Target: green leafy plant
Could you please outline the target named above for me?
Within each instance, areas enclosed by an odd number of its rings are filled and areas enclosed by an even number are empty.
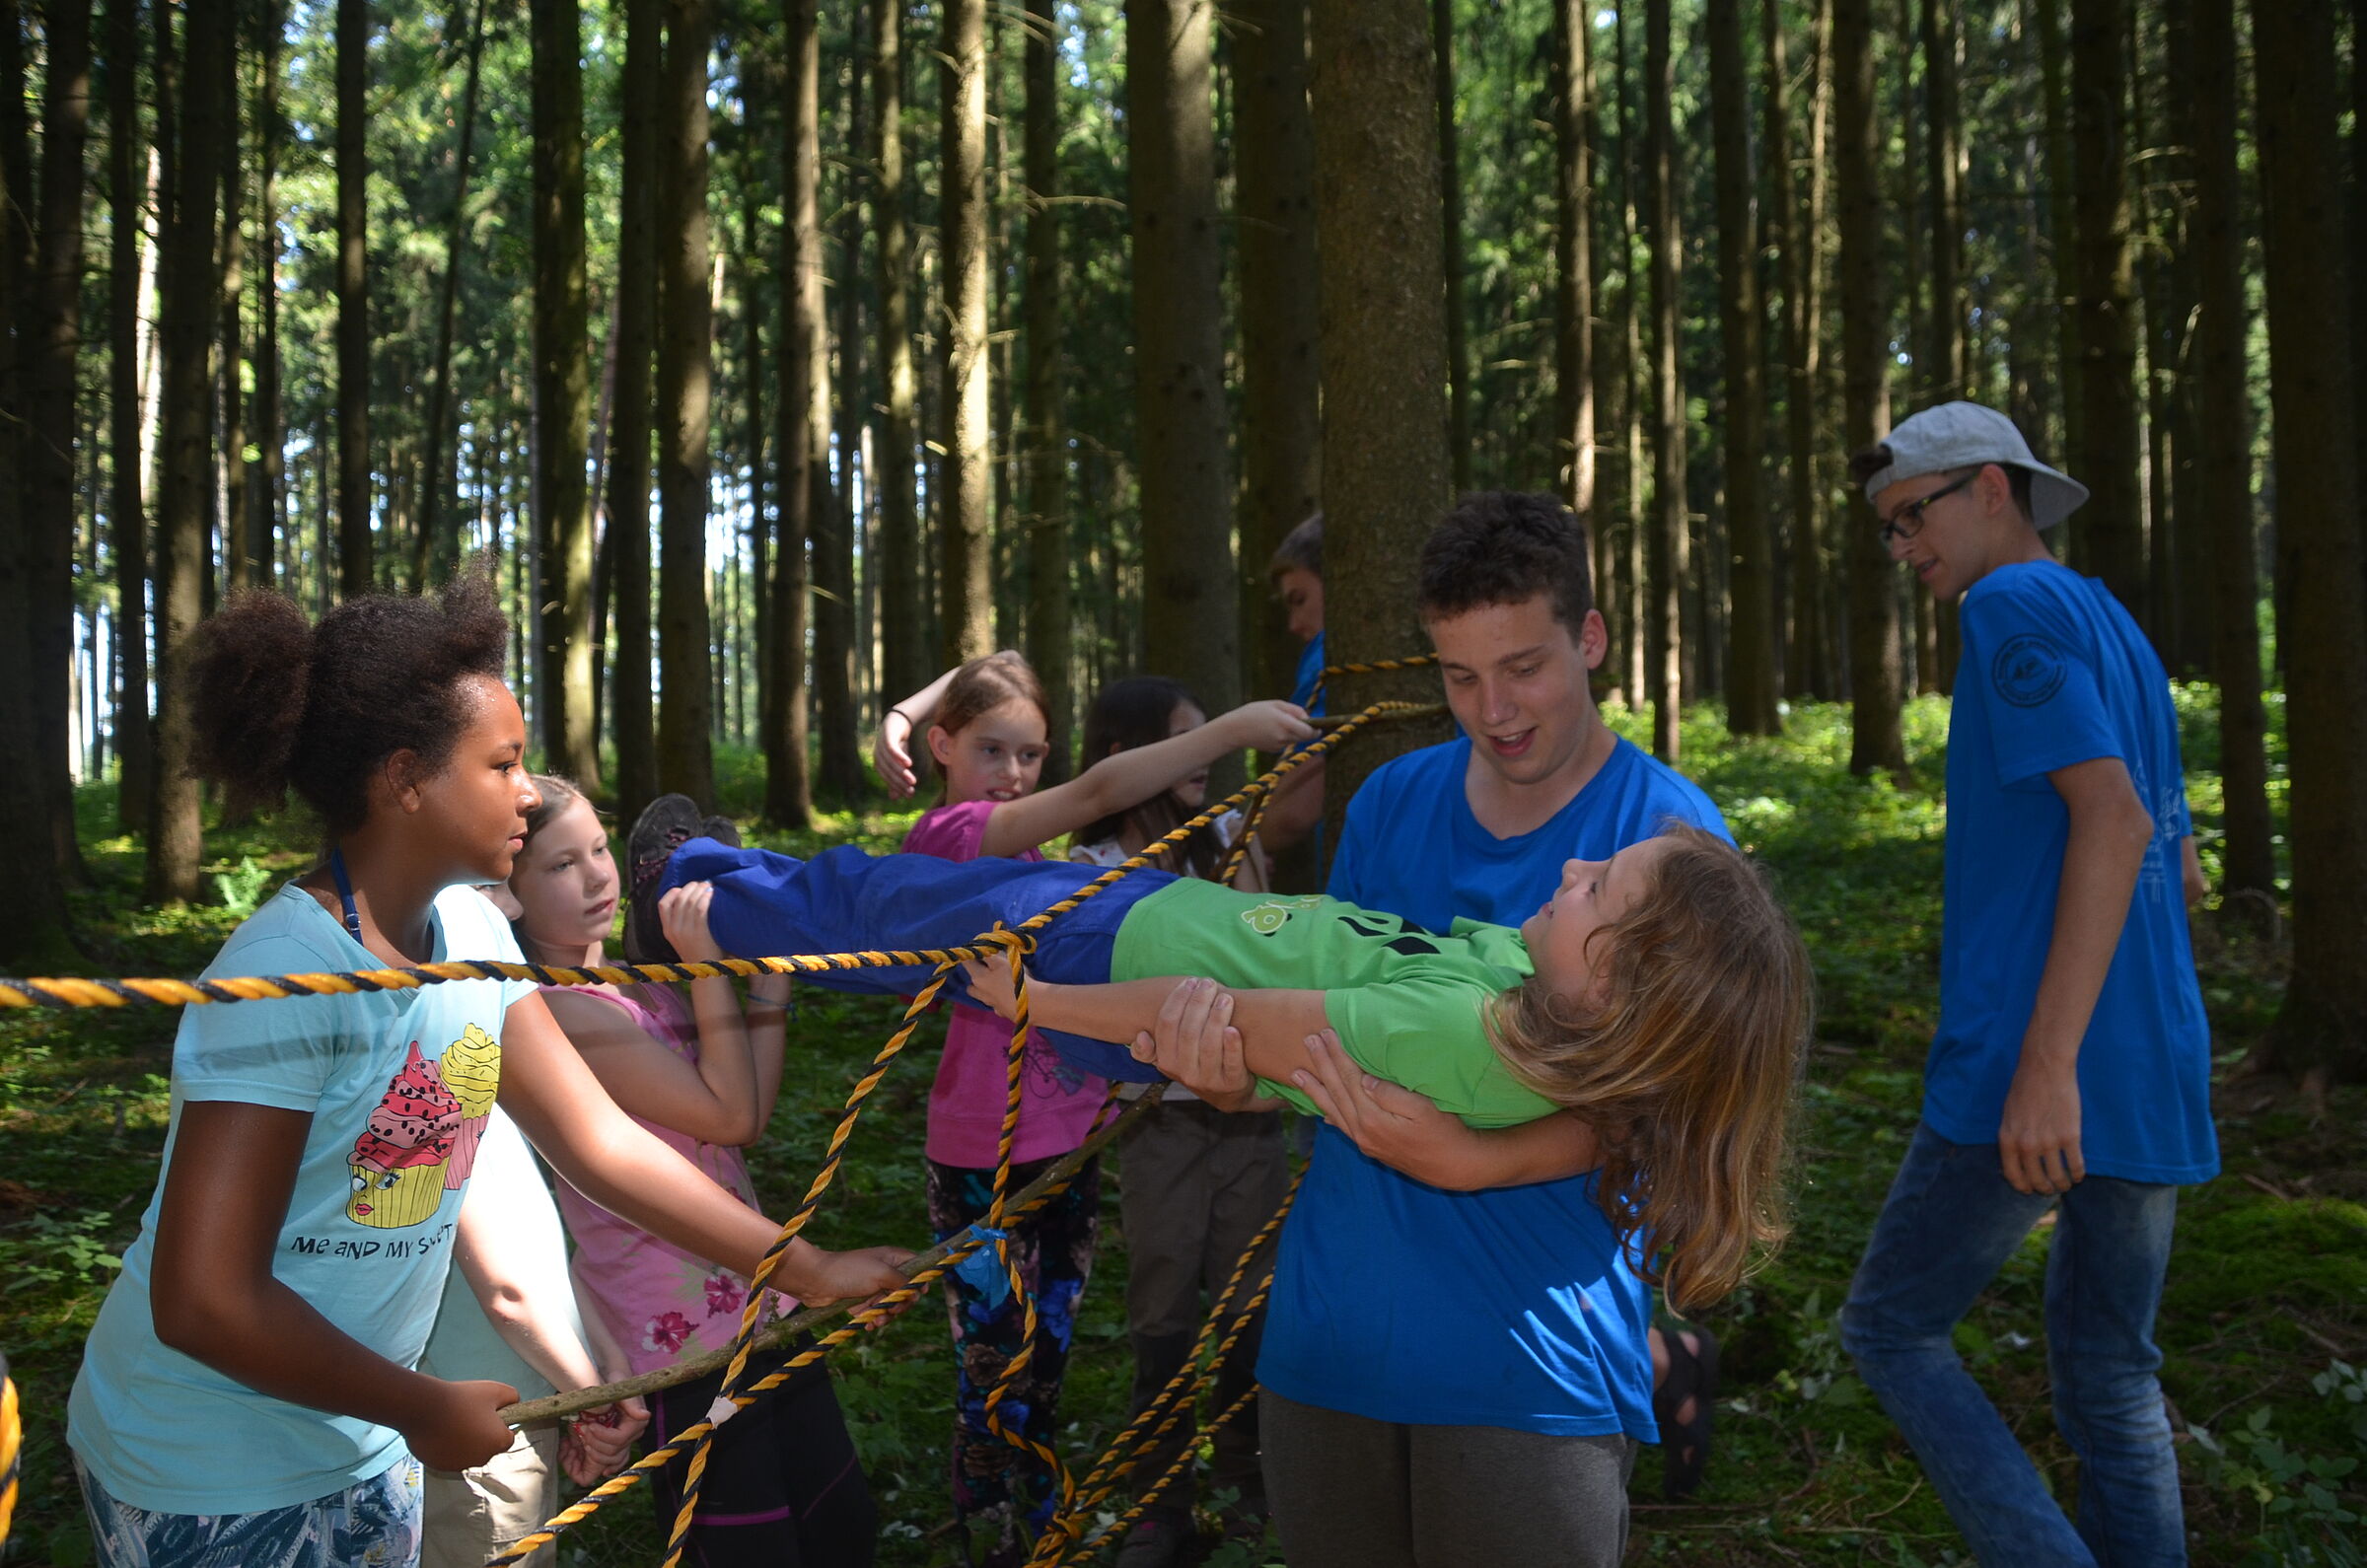
[[[261,901],[273,874],[270,868],[257,862],[251,855],[243,856],[236,868],[214,874],[213,881],[224,907],[241,921],[252,914]]]

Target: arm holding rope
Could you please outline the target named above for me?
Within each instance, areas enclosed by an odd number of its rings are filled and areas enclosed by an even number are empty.
[[[511,1004],[505,1019],[501,1101],[544,1157],[588,1197],[628,1221],[746,1276],[753,1276],[780,1228],[743,1204],[624,1114],[585,1067],[538,994]],[[843,1252],[826,1251],[801,1240],[793,1242],[770,1283],[812,1304],[869,1296],[902,1284],[897,1265],[911,1254],[901,1248],[879,1247]]]

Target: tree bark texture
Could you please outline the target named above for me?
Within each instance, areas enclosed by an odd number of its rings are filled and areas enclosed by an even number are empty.
[[[278,324],[279,293],[277,272],[280,208],[278,184],[279,147],[284,134],[280,55],[286,29],[285,0],[265,0],[258,22],[256,128],[258,157],[259,292],[253,437],[259,453],[255,478],[257,516],[267,556],[272,540],[285,537],[287,525],[284,418],[281,395],[281,361]]]
[[[1240,689],[1238,596],[1232,545],[1233,485],[1229,457],[1230,420],[1224,379],[1224,316],[1213,115],[1214,0],[1130,0],[1127,9],[1127,111],[1136,423],[1144,562],[1144,633],[1147,670],[1189,682],[1211,715],[1236,705]]]
[[[886,703],[900,700],[930,679],[930,650],[914,472],[918,409],[918,384],[913,355],[910,295],[912,276],[902,122],[904,107],[903,0],[873,0],[875,164],[874,221],[879,311],[878,335],[883,403],[878,465],[881,601],[882,685]]]
[[[453,341],[472,156],[484,31],[484,0],[475,0],[470,21],[450,215],[447,222],[444,265],[438,283],[436,332],[427,404],[418,526],[413,542],[412,583],[421,586],[448,577],[458,563],[460,527],[451,459],[446,443],[450,423]],[[543,32],[559,25],[538,6],[533,12],[537,48],[534,101],[530,107],[538,120],[544,106],[541,94]],[[581,70],[572,64],[557,69],[577,70],[575,166],[578,174],[578,211],[581,207]],[[540,246],[547,198],[538,185],[535,207],[537,245]],[[538,127],[535,169],[538,178],[544,167]],[[538,288],[539,292],[540,252],[538,249]]]
[[[2045,134],[2045,175],[2057,342],[2056,369],[2063,411],[2063,466],[2076,476],[2086,470],[2085,404],[2079,388],[2082,365],[2075,206],[2076,178],[2073,164],[2068,56],[2060,0],[2028,0],[2039,36]],[[2075,565],[2084,557],[2083,537],[2075,527],[2069,548]]]
[[[1763,343],[1749,91],[1741,0],[1709,0],[1705,18],[1709,40],[1718,240],[1719,288],[1725,398],[1723,437],[1731,606],[1726,687],[1729,729],[1736,735],[1773,735],[1780,732],[1772,547],[1761,483],[1764,435],[1761,366]]]
[[[1873,447],[1887,426],[1887,311],[1884,302],[1872,28],[1870,0],[1835,0],[1833,17],[1834,159],[1839,243],[1838,291],[1842,300],[1843,439],[1851,452]],[[1901,670],[1895,572],[1869,513],[1853,500],[1846,511],[1841,550],[1848,563],[1852,726],[1851,772],[1862,774],[1878,768],[1898,773],[1906,765],[1901,725]]]
[[[371,394],[370,342],[366,266],[367,185],[366,124],[371,24],[368,0],[336,0],[336,116],[335,139],[337,258],[335,267],[337,391],[336,439],[339,594],[346,599],[369,593],[374,583],[369,406]],[[194,92],[193,65],[188,90]]]
[[[2088,568],[2135,614],[2146,613],[2142,493],[2139,483],[2139,434],[2128,195],[2126,188],[2127,75],[2122,56],[2126,0],[2073,0],[2070,37],[2080,358],[2084,465],[2072,472],[2091,488],[2091,498],[2070,526],[2086,535]]]
[[[1448,451],[1445,293],[1436,239],[1440,191],[1427,11],[1423,0],[1316,0],[1311,11],[1311,94],[1316,159],[1316,213],[1322,306],[1327,653],[1333,664],[1395,658],[1426,646],[1415,604],[1420,546],[1451,501],[1452,467]],[[1371,769],[1402,749],[1440,738],[1445,726],[1398,722],[1329,757],[1326,778],[1327,818],[1334,844],[1345,804]],[[1382,698],[1436,701],[1436,677],[1414,673],[1341,677],[1330,688],[1331,711],[1345,713]]]
[[[139,366],[143,327],[140,249],[146,163],[139,119],[138,71],[142,51],[137,0],[109,0],[107,19],[110,210],[109,302],[109,423],[110,490],[108,517],[119,611],[115,626],[116,689],[113,730],[119,764],[116,804],[117,822],[128,831],[145,825],[150,775],[148,560]]]
[[[826,455],[833,423],[837,427],[835,487],[825,467],[818,495],[813,556],[815,585],[815,692],[820,742],[819,776],[823,789],[837,803],[857,799],[866,788],[867,764],[860,745],[858,703],[858,620],[854,568],[856,529],[855,472],[863,419],[857,393],[862,353],[856,275],[862,226],[852,171],[840,187],[842,273],[836,301],[837,381],[846,395],[831,398],[828,346],[818,331],[816,429]],[[853,68],[845,125],[860,123],[860,70]],[[860,33],[859,4],[845,7],[850,31]],[[820,138],[819,75],[815,115],[817,144]],[[823,272],[819,246],[815,273],[818,287]]]
[[[1054,199],[1059,193],[1060,85],[1060,25],[1054,0],[1028,0],[1024,60],[1025,96],[1024,153],[1027,205],[1023,413],[1024,486],[1021,507],[1028,561],[1027,655],[1044,687],[1049,718],[1047,778],[1066,778],[1074,752],[1072,661],[1068,540],[1066,430],[1062,414],[1064,376],[1062,357],[1060,229]]]
[[[819,214],[819,44],[815,0],[790,0],[782,125],[783,225],[780,269],[780,392],[776,408],[778,472],[769,681],[775,687],[768,712],[766,817],[779,826],[805,826],[811,816],[811,779],[807,761],[812,710],[807,701],[807,630],[810,598],[810,552],[819,516],[827,508],[826,422],[818,441],[817,419],[826,420],[824,327],[823,262]],[[830,678],[827,671],[815,671],[815,683]]]
[[[1646,698],[1653,704],[1653,753],[1672,764],[1679,759],[1683,693],[1682,603],[1688,569],[1685,396],[1680,361],[1683,309],[1679,279],[1682,257],[1673,112],[1674,75],[1671,41],[1671,0],[1646,0],[1645,213],[1650,280],[1651,447],[1654,465],[1654,494],[1648,533]]]
[[[1241,0],[1229,10],[1240,31],[1233,37],[1235,138],[1251,155],[1237,159],[1242,387],[1241,625],[1247,638],[1244,692],[1271,694],[1290,690],[1300,650],[1266,573],[1272,554],[1288,532],[1320,506],[1323,427],[1320,284],[1316,231],[1314,131],[1308,102],[1308,0]]]
[[[710,467],[712,312],[709,291],[711,246],[706,209],[708,167],[708,60],[713,21],[711,0],[667,0],[667,42],[659,102],[657,422],[660,520],[658,639],[662,696],[657,737],[659,786],[712,808],[713,788],[705,542]]]
[[[1929,268],[1930,294],[1928,368],[1924,379],[1934,402],[1963,398],[1970,394],[1963,278],[1966,225],[1963,127],[1959,110],[1957,0],[1920,0],[1920,32],[1925,70],[1925,109],[1929,122],[1925,151],[1931,206]]]
[[[220,59],[223,127],[220,170],[222,214],[218,261],[220,322],[216,382],[218,405],[220,495],[219,522],[223,584],[231,592],[252,587],[263,574],[247,500],[245,364],[247,356],[244,325],[245,258],[243,232],[246,202],[245,149],[238,76],[238,36],[234,26]]]
[[[1448,364],[1449,448],[1457,494],[1470,487],[1470,354],[1464,291],[1465,249],[1456,88],[1454,0],[1432,0],[1433,100],[1437,118],[1441,190],[1441,239],[1446,297]]]
[[[2287,692],[2293,957],[2289,986],[2264,1054],[2283,1070],[2357,1079],[2367,1068],[2367,902],[2356,895],[2367,875],[2367,734],[2357,722],[2367,706],[2367,553],[2362,552],[2358,457],[2353,447],[2356,371],[2349,358],[2349,301],[2341,269],[2329,263],[2343,244],[2332,0],[2257,0],[2253,7],[2280,566],[2290,596],[2285,634],[2299,653],[2288,662]]]
[[[1556,463],[1565,444],[1567,480],[1563,492],[1578,517],[1600,536],[1604,522],[1595,516],[1597,480],[1596,424],[1593,354],[1595,297],[1594,170],[1592,135],[1595,91],[1589,46],[1594,10],[1584,0],[1552,0],[1554,80],[1551,99],[1556,149]]]
[[[2266,790],[2265,716],[2261,690],[2250,399],[2247,378],[2243,199],[2238,154],[2240,104],[2234,0],[2192,0],[2196,198],[2194,236],[2199,287],[2193,368],[2198,451],[2189,504],[2206,519],[2212,598],[2212,671],[2220,696],[2220,769],[2223,797],[2222,897],[2250,894],[2256,916],[2275,907],[2273,830]]]
[[[662,79],[662,0],[627,0],[619,109],[619,190],[614,416],[608,475],[608,528],[617,536],[612,594],[616,651],[610,686],[617,765],[616,801],[622,820],[629,821],[659,791],[650,669],[652,660],[650,497],[653,419],[651,396],[656,301],[656,199],[658,137],[654,111]]]
[[[591,409],[580,18],[577,0],[533,0],[531,18],[534,39],[532,94],[534,189],[533,244],[536,278],[532,324],[538,394],[537,490],[546,511],[537,606],[545,679],[537,704],[546,764],[597,794],[600,762],[593,694],[595,648],[591,638],[593,533],[588,474]],[[428,475],[431,492],[442,485],[441,474]]]
[[[986,112],[985,0],[947,0],[941,11],[939,56],[942,121],[946,138],[941,160],[941,189],[947,419],[939,529],[942,548],[942,659],[947,666],[982,656],[992,648],[990,419],[988,338],[988,216],[985,187]]]

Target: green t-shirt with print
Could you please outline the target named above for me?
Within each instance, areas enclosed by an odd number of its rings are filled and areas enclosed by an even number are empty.
[[[1202,974],[1233,988],[1323,989],[1327,1014],[1349,1055],[1371,1073],[1423,1094],[1472,1126],[1499,1126],[1535,1120],[1559,1108],[1510,1076],[1487,1035],[1483,1010],[1491,999],[1519,985],[1535,971],[1527,945],[1516,930],[1458,919],[1450,935],[1431,933],[1400,919],[1325,896],[1247,893],[1200,879],[1184,878],[1145,897],[1125,914],[1111,958],[1112,980]],[[1293,1085],[1261,1081],[1261,1089],[1310,1111],[1314,1103]]]

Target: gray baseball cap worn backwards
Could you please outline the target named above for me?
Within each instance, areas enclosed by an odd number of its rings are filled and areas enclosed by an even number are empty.
[[[1954,401],[1923,410],[1896,426],[1885,440],[1894,461],[1869,477],[1864,487],[1869,500],[1891,484],[1932,473],[1972,468],[1991,463],[2023,469],[2031,475],[2031,505],[2034,525],[2043,531],[2056,526],[2090,497],[2088,487],[2037,460],[2021,432],[2009,418],[1994,409],[1967,401]]]

